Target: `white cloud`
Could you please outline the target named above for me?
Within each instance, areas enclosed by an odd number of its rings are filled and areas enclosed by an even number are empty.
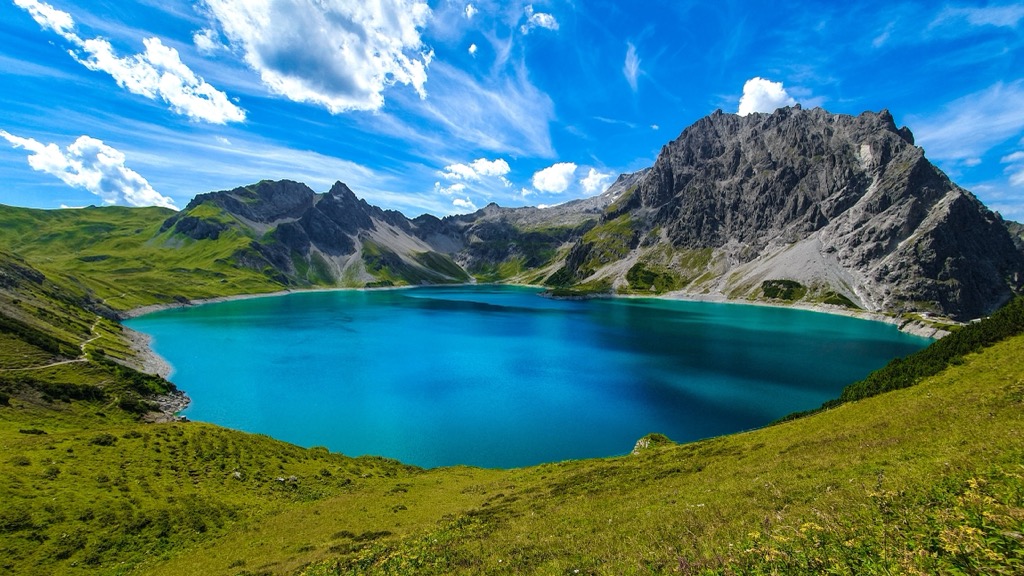
[[[74,30],[75,26],[73,18],[69,13],[59,10],[48,4],[34,0],[14,0],[14,3],[19,7],[27,11],[37,23],[45,29],[49,29],[64,37],[75,36]]]
[[[550,98],[531,83],[525,67],[519,66],[514,73],[480,80],[440,60],[432,69],[432,86],[431,97],[412,110],[459,140],[471,144],[473,148],[493,151],[505,154],[547,157],[554,156],[548,124],[554,117],[554,106]],[[417,138],[416,133],[422,132],[422,128],[405,126],[401,137]]]
[[[440,182],[435,182],[434,187],[436,192],[448,196],[455,194],[460,194],[464,192],[467,187],[464,183],[458,182],[452,184],[446,187],[442,186]]]
[[[623,72],[627,81],[634,92],[639,88],[637,83],[640,73],[640,60],[637,54],[635,46],[631,42],[627,44],[628,47],[623,68]]]
[[[743,93],[740,99],[737,114],[743,116],[756,112],[772,112],[781,107],[795,105],[796,101],[786,92],[781,82],[774,82],[758,77],[749,80],[744,84]]]
[[[28,163],[32,169],[53,175],[72,187],[83,188],[98,196],[107,204],[126,204],[134,206],[161,206],[176,209],[171,199],[156,192],[144,177],[126,167],[124,154],[96,139],[83,135],[63,151],[55,144],[43,144],[31,138],[21,138],[0,129],[0,136],[16,148],[22,148],[31,153],[28,157]]]
[[[1005,172],[1008,174],[1010,185],[1024,187],[1024,151],[1018,151],[1001,158],[1000,162],[1007,165]]]
[[[603,173],[594,168],[590,168],[587,176],[579,180],[580,183],[588,195],[599,193],[604,191],[608,184],[614,179],[614,173]]]
[[[467,19],[472,19],[479,11],[471,2],[465,6],[464,14]]]
[[[924,148],[930,159],[960,162],[982,157],[992,148],[1009,140],[1019,138],[1024,129],[1024,79],[1009,84],[997,83],[984,90],[964,96],[949,103],[941,113],[925,118],[911,118],[908,122],[914,129],[916,143]]]
[[[553,193],[561,193],[568,189],[572,182],[577,166],[575,163],[567,162],[562,162],[553,165],[537,172],[533,175],[532,184],[535,189],[542,192]]]
[[[469,46],[468,51],[470,55],[475,57],[476,53],[477,53],[478,49],[477,45],[474,43]]]
[[[426,97],[427,69],[434,54],[423,46],[420,32],[432,14],[428,5],[421,0],[375,0],[360,2],[336,0],[204,0],[231,44],[244,53],[246,63],[259,73],[263,82],[274,92],[296,102],[308,102],[323,106],[334,114],[352,110],[378,110],[384,105],[384,90],[396,84],[410,85],[422,99]]]
[[[457,208],[463,210],[470,212],[475,212],[478,208],[468,197],[464,199],[460,198],[454,198],[452,201],[452,205]]]
[[[656,131],[660,130],[660,126],[657,124],[653,124],[649,127],[653,130]]]
[[[199,51],[205,54],[212,54],[219,50],[224,48],[216,31],[211,29],[206,28],[196,32],[193,35],[193,42]]]
[[[506,175],[510,172],[510,167],[505,159],[488,160],[485,158],[479,158],[468,164],[457,163],[446,166],[440,174],[446,179],[451,180],[468,180],[479,181],[483,177],[502,177]]]
[[[552,14],[539,12],[535,12],[532,5],[527,5],[525,9],[526,23],[521,26],[520,30],[523,34],[527,34],[535,28],[542,28],[554,31],[559,30],[559,25],[556,19]]]
[[[171,110],[194,120],[220,124],[243,121],[246,113],[230,101],[226,95],[206,82],[183,63],[176,49],[165,46],[156,36],[143,40],[146,49],[144,53],[122,58],[116,55],[109,41],[102,38],[83,39],[74,30],[75,24],[71,15],[36,0],[15,0],[16,4],[27,11],[43,28],[54,31],[76,47],[68,52],[79,62],[91,70],[109,73],[122,88],[152,100],[159,99],[168,104]]]

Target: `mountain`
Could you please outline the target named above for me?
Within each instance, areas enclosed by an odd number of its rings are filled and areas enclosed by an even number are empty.
[[[834,301],[869,310],[937,312],[961,319],[980,317],[1009,299],[1022,286],[1024,263],[1001,219],[930,163],[908,129],[896,127],[888,111],[850,116],[831,114],[821,109],[803,110],[797,107],[743,117],[717,112],[696,122],[663,149],[652,169],[603,215],[601,222],[573,245],[559,279],[566,284],[603,283],[615,289],[642,291],[654,285],[655,291],[678,290],[691,295],[719,295],[731,298],[761,298],[787,292],[796,299]]]
[[[264,271],[281,285],[344,285],[353,286],[461,282],[469,280],[469,276],[447,256],[425,241],[437,219],[428,215],[412,222],[399,212],[383,210],[357,198],[345,184],[338,182],[325,194],[317,194],[303,184],[289,181],[264,181],[251,186],[196,196],[183,211],[167,219],[159,231],[178,234],[197,241],[216,240],[226,231],[239,231],[251,241],[234,253],[233,258],[238,265]],[[435,238],[435,243],[445,244],[441,239]]]

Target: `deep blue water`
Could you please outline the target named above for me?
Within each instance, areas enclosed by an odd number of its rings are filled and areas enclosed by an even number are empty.
[[[186,416],[307,446],[321,445],[349,455],[376,454],[427,467],[460,464],[500,467],[627,453],[643,435],[659,431],[680,442],[758,427],[791,412],[816,407],[868,372],[926,345],[928,340],[909,336],[886,324],[824,314],[769,307],[640,299],[569,301],[546,299],[530,288],[481,286],[375,291],[310,292],[168,310],[129,320],[126,325],[154,336],[154,349],[175,367],[171,379],[193,398]]]

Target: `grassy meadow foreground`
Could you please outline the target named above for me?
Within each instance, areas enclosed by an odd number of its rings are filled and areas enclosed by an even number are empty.
[[[461,467],[424,470],[375,457],[353,458],[200,423],[143,423],[153,412],[152,398],[173,391],[173,384],[137,371],[138,357],[107,305],[92,299],[90,286],[118,287],[117,282],[44,272],[17,256],[0,253],[0,571],[11,574],[448,574],[457,573],[630,574],[919,573],[1014,574],[1024,567],[1024,301],[1017,300],[989,320],[963,328],[910,359],[893,364],[857,385],[825,411],[755,431],[678,446],[660,435],[648,436],[632,455],[499,471]]]

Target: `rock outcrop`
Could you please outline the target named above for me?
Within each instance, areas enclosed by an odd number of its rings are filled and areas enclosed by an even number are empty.
[[[677,290],[698,294],[718,294],[733,298],[762,297],[764,281],[787,280],[800,284],[807,298],[834,298],[871,311],[930,311],[965,319],[987,314],[1021,288],[1024,263],[1001,219],[927,161],[908,128],[897,128],[889,111],[851,116],[831,114],[821,109],[806,110],[796,107],[743,117],[717,112],[696,122],[663,149],[653,168],[639,181],[630,196],[605,215],[600,227],[621,218],[618,227],[629,229],[620,259],[678,276]],[[600,238],[581,238],[568,258],[569,276],[579,283],[600,281],[635,289],[620,263],[587,260],[603,248]],[[695,252],[707,255],[693,262]]]

